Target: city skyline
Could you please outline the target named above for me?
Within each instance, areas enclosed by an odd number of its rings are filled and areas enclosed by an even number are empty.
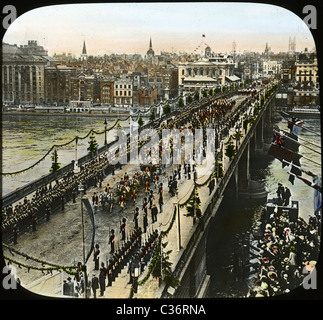
[[[232,52],[232,42],[236,42],[236,53],[247,51],[263,52],[267,43],[273,52],[288,51],[289,37],[295,38],[297,51],[301,51],[307,48],[312,51],[315,47],[315,43],[310,31],[304,22],[292,12],[274,5],[247,3],[193,3],[121,3],[57,5],[38,8],[27,12],[15,20],[4,35],[3,42],[20,45],[27,44],[27,40],[36,40],[52,55],[64,52],[78,56],[82,53],[83,41],[85,41],[88,55],[99,55],[115,53],[145,54],[149,47],[149,41],[151,37],[154,51],[157,55],[162,51],[174,52],[201,53],[204,47],[208,44],[214,52]]]

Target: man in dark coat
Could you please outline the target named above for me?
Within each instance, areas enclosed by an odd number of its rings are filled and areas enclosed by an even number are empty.
[[[99,281],[98,277],[94,274],[93,274],[91,283],[91,287],[93,292],[94,298],[96,298],[96,291],[99,287]]]
[[[290,188],[285,187],[285,189],[283,195],[284,205],[287,206],[289,205],[290,197],[291,197],[291,193],[289,189]]]
[[[95,262],[95,270],[99,270],[99,263],[100,251],[99,246],[97,243],[95,246],[93,261]]]
[[[144,212],[143,219],[143,233],[146,233],[148,224],[148,219],[147,214],[148,213]]]
[[[122,235],[122,240],[125,241],[126,239],[126,220],[124,217],[122,220],[123,223],[120,225],[120,232]]]
[[[139,213],[139,207],[136,207],[134,214],[134,220],[133,218],[134,224],[134,228],[137,229],[138,229],[138,225]]]
[[[152,220],[153,224],[155,222],[157,222],[157,218],[158,210],[155,204],[154,204],[151,210]]]
[[[100,292],[100,296],[103,296],[104,295],[105,287],[106,287],[105,282],[106,278],[107,270],[105,267],[103,262],[102,261],[101,265],[99,277]]]
[[[110,253],[113,254],[115,250],[114,245],[115,237],[114,233],[114,229],[111,229],[111,234],[109,239],[109,243],[111,247]]]

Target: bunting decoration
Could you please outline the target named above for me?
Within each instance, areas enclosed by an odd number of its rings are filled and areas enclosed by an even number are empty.
[[[292,164],[291,172],[297,175],[301,176],[301,171],[296,167],[300,165],[300,161],[301,155],[297,153],[299,144],[296,140],[292,139],[285,139],[279,133],[274,133],[272,143],[267,153],[274,157],[282,162],[282,167],[285,167],[288,163]],[[289,180],[293,185],[295,178],[293,174],[289,176]]]

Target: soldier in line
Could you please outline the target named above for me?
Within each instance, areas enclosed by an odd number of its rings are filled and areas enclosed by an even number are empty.
[[[122,224],[120,226],[120,232],[122,236],[122,240],[125,241],[126,239],[126,218],[123,218],[122,220]]]
[[[110,252],[112,254],[114,254],[115,250],[114,242],[115,240],[114,229],[111,229],[111,234],[109,239],[110,249],[111,247]]]
[[[138,225],[139,213],[139,207],[136,207],[135,209],[134,216],[134,220],[133,218],[134,224],[134,228],[137,229],[138,229]]]
[[[153,204],[151,211],[152,219],[152,223],[157,222],[157,218],[158,210],[155,204]]]
[[[93,270],[99,270],[99,265],[100,251],[98,243],[97,245],[96,243],[95,247],[93,260],[95,264],[95,269]]]

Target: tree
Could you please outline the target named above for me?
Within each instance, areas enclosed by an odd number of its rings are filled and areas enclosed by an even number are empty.
[[[168,285],[172,287],[177,287],[180,283],[180,281],[172,275],[172,272],[171,267],[172,263],[169,260],[169,256],[172,251],[173,250],[169,250],[165,252],[161,249],[165,249],[168,244],[168,242],[164,243],[160,240],[157,247],[157,256],[153,259],[157,259],[155,265],[155,266],[152,272],[153,277],[158,278],[162,278],[165,282]]]
[[[156,116],[154,110],[152,110],[150,116],[150,121],[151,121],[155,120]]]
[[[187,212],[186,216],[189,216],[194,218],[196,217],[200,218],[202,214],[200,207],[201,201],[199,197],[198,191],[197,188],[195,188],[193,197],[189,200],[187,205],[186,208]]]
[[[208,93],[211,97],[212,96],[214,95],[214,92],[212,88],[211,88]]]
[[[138,125],[141,127],[144,123],[142,116],[141,114],[138,120]]]
[[[194,96],[194,98],[197,102],[198,101],[200,97],[199,92],[196,92]]]
[[[163,108],[163,113],[168,114],[172,113],[171,112],[171,109],[168,103],[164,105]]]
[[[180,97],[178,101],[178,105],[180,108],[184,107],[184,103],[182,97]]]
[[[55,149],[51,157],[52,161],[52,165],[50,169],[50,172],[56,172],[61,166],[60,162],[59,164],[58,161],[58,155],[56,149]]]
[[[245,130],[245,134],[247,132],[249,123],[249,118],[247,118],[243,120],[243,129]]]
[[[90,136],[89,147],[87,149],[88,152],[92,153],[92,154],[96,152],[97,150],[98,145],[95,139],[95,137],[93,131],[92,131]]]
[[[190,94],[187,98],[188,102],[191,103],[192,103],[193,99],[191,95]]]
[[[227,145],[225,153],[226,156],[229,157],[229,158],[231,162],[232,156],[233,158],[236,153],[235,147],[232,142],[231,140],[230,143]]]

